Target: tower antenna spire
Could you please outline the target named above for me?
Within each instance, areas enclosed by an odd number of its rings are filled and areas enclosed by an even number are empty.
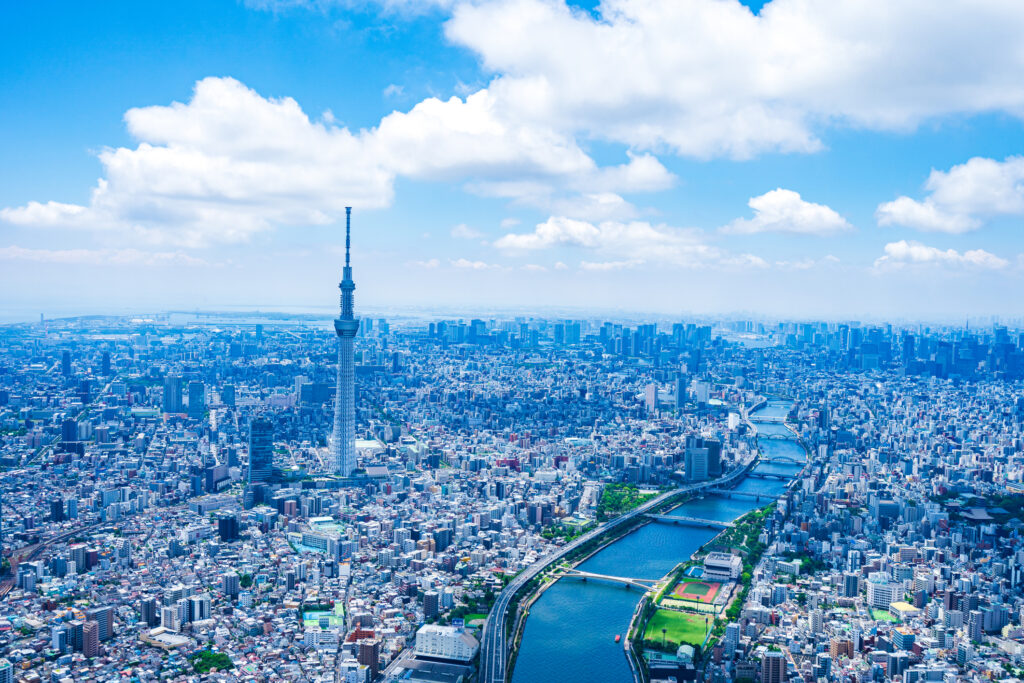
[[[346,207],[346,243],[345,266],[350,268],[350,242],[351,220],[351,213],[352,207]]]

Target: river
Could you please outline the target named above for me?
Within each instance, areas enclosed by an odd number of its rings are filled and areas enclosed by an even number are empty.
[[[592,581],[560,580],[542,594],[532,607],[527,620],[513,674],[513,683],[629,683],[633,679],[621,643],[615,643],[615,635],[625,633],[640,596],[639,591],[612,584]],[[714,530],[653,523],[643,526],[608,546],[582,564],[579,569],[600,574],[658,579],[716,535]],[[682,504],[673,512],[708,519],[730,521],[765,503],[752,500],[709,496]],[[782,424],[758,422],[757,418],[787,415],[791,402],[773,401],[750,417],[761,435],[790,433]],[[806,456],[801,446],[793,440],[760,439],[761,449],[766,457],[784,455],[802,460]],[[746,478],[735,490],[744,492],[778,494],[784,489],[786,481]],[[776,462],[760,464],[754,471],[794,475],[803,465]]]

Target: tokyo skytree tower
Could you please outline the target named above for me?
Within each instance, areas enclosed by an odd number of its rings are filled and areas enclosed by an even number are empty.
[[[351,207],[346,207],[346,222],[345,263],[342,280],[339,285],[341,310],[339,318],[335,319],[334,324],[339,341],[336,396],[332,442],[332,454],[336,473],[343,477],[349,477],[356,468],[354,387],[354,338],[359,330],[360,320],[354,316],[354,284],[350,262],[350,241]]]

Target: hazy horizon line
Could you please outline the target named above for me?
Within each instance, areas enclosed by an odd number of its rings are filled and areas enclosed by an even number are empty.
[[[804,315],[782,316],[761,312],[738,310],[716,313],[631,309],[573,305],[491,306],[448,304],[421,305],[405,304],[363,306],[360,316],[376,319],[421,318],[453,318],[525,317],[546,320],[571,318],[591,320],[604,319],[611,321],[732,322],[748,321],[764,324],[791,323],[808,323],[922,325],[938,325],[960,329],[972,326],[1004,325],[1008,327],[1024,328],[1024,316],[977,315],[915,318],[910,316],[884,317],[873,315],[844,315],[824,316]],[[336,306],[225,304],[193,308],[126,306],[85,308],[57,310],[48,314],[46,308],[0,310],[0,326],[11,326],[50,321],[66,321],[89,318],[123,318],[180,315],[253,317],[258,315],[279,316],[329,321],[337,315]]]

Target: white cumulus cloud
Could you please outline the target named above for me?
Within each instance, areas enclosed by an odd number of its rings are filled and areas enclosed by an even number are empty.
[[[912,265],[966,266],[991,270],[1003,269],[1009,265],[1009,261],[984,250],[978,249],[961,252],[951,249],[944,250],[912,241],[902,240],[885,244],[884,254],[875,261],[875,268],[897,268]]]
[[[383,117],[376,126],[356,132],[337,123],[333,114],[311,119],[293,98],[264,96],[229,78],[203,78],[189,102],[130,109],[124,118],[137,146],[102,150],[103,175],[87,205],[64,204],[54,197],[0,210],[0,220],[14,224],[118,230],[149,242],[190,246],[241,241],[273,228],[335,223],[347,204],[361,209],[390,206],[397,177],[465,183],[469,189],[590,223],[633,221],[640,213],[623,195],[666,190],[677,180],[653,154],[672,154],[700,158],[748,158],[767,151],[810,152],[821,149],[820,132],[834,126],[907,132],[927,120],[994,112],[1024,119],[1024,52],[1019,47],[1024,30],[1024,6],[1017,0],[945,0],[937,10],[933,0],[772,0],[756,15],[736,0],[605,0],[591,13],[557,0],[380,0],[387,9],[435,8],[448,14],[445,36],[475,54],[490,77],[486,86],[458,97],[432,97]],[[1018,158],[975,161],[932,175],[926,200],[901,199],[879,208],[879,222],[952,232],[971,230],[988,216],[1022,213]],[[750,230],[846,228],[817,204],[817,223],[772,219],[770,205],[734,227]],[[626,163],[603,168],[585,151],[595,144],[625,147]],[[327,7],[333,0],[250,0],[260,7],[294,6]]]
[[[946,171],[933,170],[925,185],[929,195],[921,201],[904,196],[880,205],[875,214],[880,226],[900,225],[921,230],[959,234],[980,228],[986,219],[1002,215],[1024,215],[1024,157],[1014,156],[1001,161],[980,157],[973,158]]]
[[[807,152],[821,148],[816,130],[832,124],[904,132],[933,117],[995,111],[1024,116],[1024,55],[1018,46],[1024,29],[1024,7],[1016,0],[946,0],[939,9],[929,0],[772,0],[756,15],[735,0],[604,0],[592,14],[557,0],[476,0],[455,4],[445,31],[451,40],[476,52],[495,77],[487,89],[520,119],[546,122],[559,129],[623,143],[637,150],[668,148],[685,156],[746,158],[767,150]]]
[[[511,233],[507,234],[495,242],[495,246],[505,249],[532,250],[565,245],[589,247],[597,247],[601,240],[601,232],[599,228],[588,222],[562,217],[551,217],[545,222],[537,225],[533,233]]]
[[[706,242],[699,231],[652,224],[644,221],[604,221],[596,224],[561,216],[553,216],[527,233],[509,233],[495,241],[494,246],[512,253],[561,248],[579,248],[606,258],[602,260],[586,260],[581,267],[586,270],[619,269],[650,263],[688,267],[725,266],[755,266],[768,265],[756,256],[731,254]]]
[[[827,206],[804,201],[797,192],[780,188],[750,199],[748,205],[754,210],[755,216],[751,219],[738,219],[721,228],[724,233],[749,234],[768,232],[783,232],[810,235],[828,235],[849,230],[853,227],[834,210]]]
[[[376,128],[354,132],[336,123],[332,115],[312,120],[294,99],[265,97],[232,78],[207,78],[197,82],[190,102],[130,109],[124,117],[130,134],[140,143],[134,148],[105,149],[98,155],[105,171],[87,206],[40,201],[0,210],[0,219],[13,224],[119,230],[151,242],[193,246],[244,241],[271,227],[330,224],[343,215],[345,206],[376,208],[391,205],[396,177],[457,180],[466,178],[482,184],[518,181],[532,184],[524,193],[551,198],[583,190],[590,182],[595,190],[664,188],[672,176],[652,156],[634,155],[623,165],[601,169],[578,145],[573,137],[544,124],[510,117],[492,93],[483,89],[464,98],[426,99],[407,112],[395,112],[384,117]]]
[[[0,219],[16,225],[58,225],[64,223],[72,223],[80,216],[87,212],[86,207],[49,201],[44,204],[36,201],[31,201],[21,207],[0,209]]]

